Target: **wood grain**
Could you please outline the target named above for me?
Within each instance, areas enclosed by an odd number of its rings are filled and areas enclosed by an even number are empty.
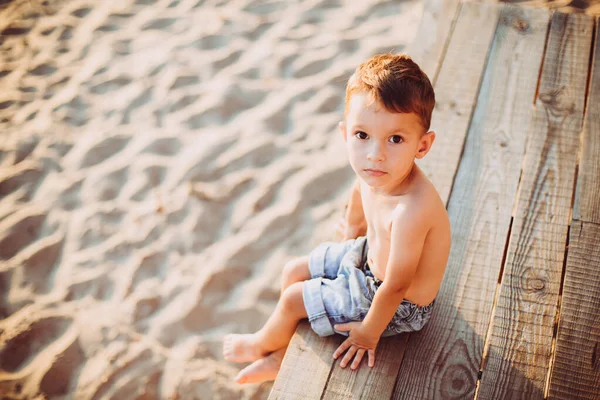
[[[437,75],[443,60],[446,46],[450,39],[451,34],[455,19],[458,14],[459,0],[425,0],[423,12],[417,33],[407,52],[412,58],[430,78],[432,85],[435,85]]]
[[[549,11],[540,9],[524,9],[503,5],[500,11],[499,19],[461,161],[453,187],[448,207],[453,233],[453,244],[447,269],[431,321],[421,332],[409,338],[408,347],[401,366],[393,399],[473,398],[482,357],[484,341],[487,331],[518,182],[525,144],[526,129],[534,99],[549,19]]]
[[[299,325],[288,347],[282,365],[269,396],[270,400],[282,399],[305,400],[320,399],[325,388],[333,362],[333,353],[343,339],[341,336],[320,337],[313,332],[308,321],[304,320]]]
[[[506,262],[492,328],[488,355],[483,372],[477,399],[495,399],[504,398],[533,400],[544,398],[545,383],[548,372],[568,228],[570,221],[570,208],[572,200],[580,134],[582,126],[589,57],[593,28],[593,19],[586,15],[555,13],[552,19],[535,112],[529,125],[528,142],[516,210],[510,237]]]
[[[457,170],[476,100],[493,36],[498,18],[498,6],[494,4],[479,4],[465,3],[460,6],[458,21],[453,32],[439,76],[435,86],[436,104],[433,114],[431,128],[436,134],[436,139],[430,151],[418,164],[435,186],[443,202],[447,204],[455,174]]]
[[[563,292],[563,298],[556,345],[554,364],[550,382],[549,399],[577,399],[596,400],[600,399],[600,248],[597,243],[600,236],[600,225],[582,221],[575,220],[571,226],[569,248]]]
[[[600,101],[600,43],[597,29],[595,45],[595,55],[592,70],[592,74],[593,78],[590,85],[587,106],[588,107],[583,136],[582,141],[582,151],[578,177],[578,183],[576,191],[576,199],[573,212],[573,218],[578,220],[592,222],[600,225],[600,203],[598,200],[598,193],[600,190],[600,141],[592,139],[600,130],[600,109],[598,105]]]
[[[554,361],[549,388],[549,399],[579,399],[600,400],[600,249],[598,245],[600,234],[600,225],[597,220],[600,215],[600,200],[598,196],[600,177],[600,165],[597,154],[600,150],[600,111],[598,104],[600,93],[600,32],[596,28],[595,50],[585,123],[583,131],[583,153],[580,163],[573,217],[569,238],[569,243]]]
[[[335,363],[332,373],[322,400],[373,399],[389,399],[392,394],[397,374],[406,346],[409,334],[403,334],[381,339],[376,352],[375,367],[369,368],[366,364],[366,359],[361,363],[361,367],[354,371],[347,367],[343,369],[339,366],[339,362]]]

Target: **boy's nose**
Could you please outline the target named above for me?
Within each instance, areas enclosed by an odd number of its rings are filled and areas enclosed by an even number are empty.
[[[381,145],[377,143],[373,143],[367,155],[368,159],[372,161],[383,161],[385,157],[384,154],[383,150]]]

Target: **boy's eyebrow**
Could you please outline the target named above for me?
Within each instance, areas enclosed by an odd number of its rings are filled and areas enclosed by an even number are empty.
[[[392,135],[397,134],[406,135],[404,136],[409,136],[411,135],[410,132],[402,130],[403,129],[397,129],[391,132]],[[356,124],[352,127],[356,130],[357,129],[365,130],[365,129],[362,125],[358,124]]]

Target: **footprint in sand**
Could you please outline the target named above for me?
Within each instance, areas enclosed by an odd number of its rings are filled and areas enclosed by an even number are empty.
[[[52,235],[44,238],[36,242],[27,248],[26,253],[23,257],[19,259],[19,268],[23,268],[23,283],[31,287],[35,293],[41,294],[49,292],[53,285],[53,272],[60,257],[64,243],[64,233],[59,231]]]
[[[113,137],[103,138],[94,145],[93,145],[86,151],[81,160],[79,167],[84,168],[90,167],[98,164],[116,155],[125,148],[131,139],[131,136],[111,136]]]
[[[167,30],[178,20],[174,18],[158,18],[148,23],[141,28],[143,31],[146,30]]]
[[[192,85],[198,84],[200,81],[199,77],[194,75],[182,75],[177,77],[169,89],[173,90],[185,87]]]
[[[87,217],[81,225],[83,228],[83,232],[79,232],[79,244],[78,248],[81,250],[92,247],[104,242],[117,232],[120,230],[122,221],[124,216],[124,211],[116,210],[102,211],[97,211]]]
[[[36,76],[43,76],[45,77],[51,75],[56,72],[58,68],[52,64],[50,63],[42,63],[29,71],[29,74]]]
[[[85,355],[77,338],[74,338],[68,346],[64,350],[57,353],[50,367],[44,374],[40,383],[40,391],[48,397],[61,396],[66,395],[71,387],[72,380],[77,377],[79,370],[85,359]]]
[[[88,178],[84,183],[85,200],[98,201],[100,202],[113,200],[117,198],[129,175],[129,166],[125,166],[102,174],[98,176]]]
[[[161,185],[167,173],[167,168],[161,165],[149,165],[141,170],[141,171],[145,179],[138,180],[138,183],[142,183],[141,187],[136,185],[133,190],[135,190],[128,198],[134,201],[142,201],[147,199],[153,189],[154,189]],[[160,201],[159,196],[155,200]]]
[[[26,165],[20,165],[12,168],[8,168],[4,174],[0,175],[0,197],[3,197],[20,189],[24,189],[23,200],[30,200],[37,187],[42,176],[43,176],[43,172],[37,162],[31,162]]]
[[[8,333],[4,333],[0,349],[0,368],[9,372],[15,372],[19,370],[30,361],[47,346],[61,336],[68,328],[72,322],[70,318],[54,316],[39,319],[25,327],[20,328],[23,329],[11,337],[7,338]]]
[[[153,97],[152,94],[154,87],[149,87],[144,90],[135,98],[132,101],[129,105],[123,112],[123,117],[120,124],[129,124],[131,121],[131,114],[137,109],[141,107],[146,104],[150,103]]]
[[[128,85],[132,82],[131,78],[124,76],[121,76],[102,82],[90,87],[90,92],[97,94],[103,94],[120,89]]]
[[[143,256],[133,275],[130,291],[134,291],[140,283],[148,279],[157,278],[162,281],[166,275],[167,263],[167,255],[163,252],[153,252]]]
[[[115,285],[111,278],[107,275],[107,272],[103,272],[99,273],[90,273],[88,278],[68,285],[65,298],[65,301],[76,301],[89,296],[99,300],[109,300],[114,292],[115,288]]]
[[[0,260],[5,260],[12,257],[35,240],[36,240],[41,230],[42,225],[47,217],[46,213],[32,209],[24,209],[3,220],[0,224]]]

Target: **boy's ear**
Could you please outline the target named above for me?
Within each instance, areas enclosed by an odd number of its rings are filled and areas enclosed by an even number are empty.
[[[346,129],[346,125],[344,121],[340,121],[338,124],[339,129],[344,139],[344,141],[347,141]]]
[[[415,157],[419,159],[423,158],[429,151],[434,141],[436,136],[434,131],[429,131],[422,136],[420,140],[419,147]]]

